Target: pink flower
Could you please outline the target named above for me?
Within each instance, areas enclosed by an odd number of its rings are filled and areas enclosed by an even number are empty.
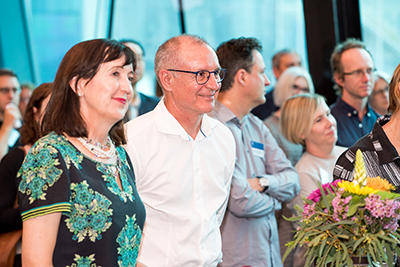
[[[311,200],[316,203],[319,202],[321,196],[321,192],[319,188],[310,193],[310,194],[307,198]],[[326,196],[328,193],[327,189],[333,193],[331,186],[332,184],[332,187],[337,187],[337,183],[341,181],[342,180],[335,180],[334,182],[330,183],[323,184],[322,187]]]

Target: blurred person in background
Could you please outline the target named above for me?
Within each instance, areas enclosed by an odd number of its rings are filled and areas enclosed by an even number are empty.
[[[14,231],[22,229],[22,224],[21,215],[18,208],[18,204],[16,199],[18,187],[16,177],[26,155],[34,143],[41,137],[40,124],[47,104],[49,100],[52,89],[52,83],[45,83],[36,88],[31,97],[26,107],[26,111],[23,118],[25,122],[20,130],[21,135],[20,140],[24,145],[12,150],[3,157],[0,164],[0,231],[1,233]],[[15,262],[14,266],[21,266],[21,247],[19,243],[16,252]]]
[[[280,76],[274,90],[274,105],[280,108],[263,121],[269,129],[276,140],[279,146],[284,152],[287,158],[289,159],[293,166],[295,166],[301,157],[303,152],[303,147],[301,144],[290,142],[282,135],[280,123],[281,109],[282,106],[287,99],[295,95],[302,93],[314,93],[314,87],[313,82],[307,70],[302,67],[294,66],[286,69]],[[286,250],[285,244],[289,241],[293,239],[293,224],[284,219],[283,216],[287,217],[291,217],[292,213],[287,206],[287,203],[282,203],[282,209],[276,212],[276,216],[278,225],[280,244],[281,255],[283,256]],[[293,253],[291,253],[285,261],[284,266],[289,267],[292,265]]]
[[[397,188],[395,192],[400,193],[400,163],[399,155],[400,149],[400,63],[396,68],[391,79],[389,86],[389,102],[388,113],[377,120],[371,132],[360,139],[340,156],[336,163],[333,175],[334,179],[339,179],[352,181],[354,172],[354,164],[356,152],[359,148],[361,150],[366,169],[366,175],[369,177],[380,177],[387,180]]]
[[[370,96],[369,97],[368,101],[370,105],[378,114],[382,115],[386,115],[388,106],[389,106],[389,86],[390,78],[386,73],[378,71],[376,74],[376,78],[374,87],[372,92]]]
[[[22,116],[24,116],[24,114],[30,98],[35,87],[32,83],[23,83],[25,84],[21,84],[21,91],[19,97],[19,102],[18,106],[20,110]]]
[[[353,38],[349,38],[335,47],[330,59],[332,75],[335,83],[334,88],[339,96],[336,101],[330,107],[333,115],[337,121],[338,139],[337,143],[339,146],[350,147],[359,139],[371,131],[376,120],[380,116],[368,105],[368,99],[374,86],[375,78],[375,66],[371,55],[362,41]]]
[[[9,150],[18,145],[17,141],[20,135],[17,130],[21,125],[21,114],[18,107],[20,90],[20,84],[17,76],[11,69],[1,68],[0,71],[0,160]]]
[[[295,66],[302,66],[302,62],[300,57],[295,51],[288,49],[283,49],[274,54],[272,61],[272,66],[274,75],[277,81],[281,75],[287,68]],[[251,112],[262,120],[266,119],[268,117],[280,108],[274,104],[274,87],[270,91],[265,94],[266,102],[254,108]]]
[[[143,78],[145,71],[146,67],[145,56],[145,51],[143,46],[138,42],[134,40],[130,39],[124,39],[119,41],[127,46],[134,52],[137,65],[132,83],[133,93],[133,97],[128,109],[125,120],[128,121],[140,115],[142,115],[154,109],[157,104],[158,104],[159,100],[158,98],[148,96],[138,91],[137,90],[137,83]]]

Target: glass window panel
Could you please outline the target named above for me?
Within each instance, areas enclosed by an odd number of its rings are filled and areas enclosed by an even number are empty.
[[[394,70],[400,62],[400,50],[398,45],[400,42],[400,18],[398,15],[398,11],[400,8],[400,2],[397,0],[360,0],[360,10],[362,34],[363,39],[372,55],[378,70],[385,72],[391,76]]]
[[[186,33],[195,34],[205,38],[214,49],[221,43],[230,39],[242,36],[249,37],[255,37],[263,43],[263,54],[266,64],[267,74],[271,81],[274,81],[271,62],[273,54],[280,49],[289,48],[297,51],[307,67],[306,56],[305,31],[302,0],[255,0],[251,1],[235,0],[184,0],[183,5],[185,15]],[[139,91],[149,94],[154,94],[154,56],[158,46],[170,37],[181,34],[178,0],[170,0],[134,1],[122,0],[116,1],[115,16],[113,28],[113,38],[119,39],[126,38],[132,38],[142,43],[146,50],[146,76],[137,85]]]
[[[109,14],[110,0],[73,0],[65,1],[43,0],[25,0],[26,3],[27,17],[32,40],[32,48],[39,75],[39,83],[53,81],[60,62],[65,54],[73,45],[84,40],[102,37],[106,37]]]
[[[254,37],[261,41],[263,48],[263,55],[266,65],[266,74],[273,83],[275,79],[272,70],[272,57],[275,52],[284,48],[289,48],[294,50],[299,53],[306,67],[307,65],[305,31],[302,0],[255,0],[251,1],[235,0],[221,0],[217,1],[209,0],[185,0],[183,6],[185,11],[186,29],[188,33],[194,33],[204,37],[215,49],[221,43],[232,38],[245,37]]]
[[[179,14],[178,0],[154,0],[150,1],[136,0],[123,0],[121,1],[115,1],[114,17],[112,38],[119,40],[122,39],[133,39],[142,44],[145,50],[146,71],[143,77],[137,84],[137,90],[148,95],[155,95],[155,87],[156,83],[154,71],[154,56],[159,46],[168,39],[181,33]]]

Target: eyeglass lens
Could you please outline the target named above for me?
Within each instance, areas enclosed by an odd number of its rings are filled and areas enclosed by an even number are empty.
[[[203,84],[207,83],[210,77],[211,73],[213,73],[215,78],[217,82],[221,82],[225,76],[226,71],[225,69],[222,69],[211,72],[207,71],[206,70],[197,72],[196,79],[197,83],[199,84]]]
[[[11,90],[15,95],[19,90],[16,88],[0,88],[0,93],[5,94],[9,94]]]
[[[292,86],[293,89],[297,91],[301,91],[305,93],[308,93],[309,92],[309,88],[304,87],[304,88],[299,86],[295,84]]]

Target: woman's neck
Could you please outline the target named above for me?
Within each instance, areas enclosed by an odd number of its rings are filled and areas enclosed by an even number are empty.
[[[334,150],[335,144],[328,144],[320,146],[312,144],[306,144],[306,151],[314,156],[321,158],[331,158],[334,153]]]

